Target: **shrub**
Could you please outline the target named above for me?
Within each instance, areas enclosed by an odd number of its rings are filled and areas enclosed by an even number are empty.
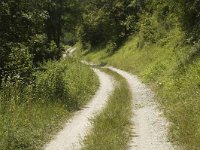
[[[82,100],[86,97],[83,96],[92,88],[87,85],[90,81],[95,79],[93,78],[94,74],[90,71],[88,67],[81,64],[77,61],[71,60],[64,60],[59,63],[49,62],[44,66],[44,68],[48,68],[46,71],[37,73],[36,76],[36,88],[38,96],[42,98],[43,100],[52,101],[57,101],[64,102],[67,108],[72,110],[76,109],[82,104]],[[92,76],[90,77],[89,78],[90,73]],[[92,87],[96,86],[94,84]]]
[[[19,43],[11,43],[7,45],[10,47],[9,53],[6,60],[6,64],[5,64],[3,69],[4,71],[3,75],[5,76],[3,77],[9,76],[13,77],[12,78],[16,76],[19,76],[19,78],[26,80],[31,77],[32,71],[32,56],[29,52],[28,48],[24,45]]]

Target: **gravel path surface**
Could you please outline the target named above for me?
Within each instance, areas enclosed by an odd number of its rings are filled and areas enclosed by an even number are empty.
[[[89,131],[91,130],[92,126],[90,120],[91,119],[101,112],[101,111],[106,104],[110,94],[111,94],[114,88],[114,82],[112,78],[106,74],[96,69],[94,69],[95,73],[99,76],[100,83],[100,87],[96,94],[88,105],[81,110],[75,114],[73,118],[67,122],[63,130],[58,133],[54,140],[53,140],[48,144],[46,145],[44,149],[47,150],[77,150],[81,149],[81,144],[80,144]]]
[[[172,145],[168,140],[167,135],[168,123],[164,117],[162,113],[158,108],[157,104],[153,101],[154,95],[149,88],[147,88],[144,84],[140,82],[137,77],[126,72],[112,67],[106,67],[118,73],[124,77],[128,82],[131,90],[132,91],[133,103],[134,107],[133,108],[133,119],[132,121],[134,125],[133,131],[134,135],[131,142],[130,143],[130,150],[172,150],[174,149]]]

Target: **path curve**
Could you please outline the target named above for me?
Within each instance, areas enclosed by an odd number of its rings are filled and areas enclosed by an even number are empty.
[[[88,105],[86,105],[83,109],[76,113],[72,119],[68,121],[63,130],[59,132],[53,141],[46,145],[44,149],[47,150],[77,150],[81,149],[81,144],[80,144],[89,131],[93,128],[92,127],[90,119],[91,119],[101,111],[106,104],[107,101],[110,95],[114,88],[114,83],[112,78],[108,75],[102,72],[97,69],[93,69],[98,76],[100,81],[100,87],[96,94]]]
[[[106,67],[115,72],[116,72],[122,76],[127,80],[131,90],[133,99],[133,106],[134,104],[133,112],[133,116],[134,116],[132,121],[134,125],[134,127],[132,131],[134,133],[134,137],[132,139],[130,143],[130,150],[174,150],[174,149],[171,143],[169,142],[167,137],[168,131],[167,132],[168,127],[168,123],[165,118],[164,118],[162,113],[158,108],[157,104],[153,100],[154,95],[149,88],[148,88],[135,76],[124,71],[111,67]]]

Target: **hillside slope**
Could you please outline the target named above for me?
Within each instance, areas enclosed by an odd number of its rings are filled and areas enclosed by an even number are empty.
[[[110,55],[108,54],[106,49],[90,52],[84,56],[86,60],[98,63],[111,65],[138,75],[144,82],[150,85],[157,95],[160,106],[164,111],[166,116],[170,122],[170,139],[176,143],[177,142],[188,149],[198,149],[200,146],[200,132],[199,128],[200,124],[200,114],[199,109],[200,103],[199,99],[200,95],[200,52],[199,54],[200,44],[195,44],[192,46],[183,42],[184,34],[177,27],[167,33],[164,38],[159,39],[156,43],[147,44],[140,48],[140,39],[139,35],[134,35],[117,50],[114,54]]]

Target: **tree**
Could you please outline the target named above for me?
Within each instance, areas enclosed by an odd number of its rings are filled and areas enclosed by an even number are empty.
[[[62,19],[61,21],[62,13],[62,0],[58,1],[55,1],[55,5],[48,0],[37,0],[33,1],[21,0],[2,0],[0,3],[0,64],[0,75],[5,77],[5,72],[9,72],[16,73],[21,75],[24,74],[23,71],[20,74],[19,70],[24,70],[15,67],[11,67],[14,63],[19,67],[24,67],[24,63],[28,63],[34,64],[31,66],[37,66],[37,64],[41,63],[46,60],[51,59],[58,59],[61,55],[60,39],[62,30],[61,29]],[[56,22],[55,27],[56,28],[52,29],[56,34],[52,36],[48,36],[50,31],[50,28],[47,33],[46,26],[47,26],[50,19],[50,24],[54,24]],[[55,13],[51,14],[51,10],[47,8],[52,3],[52,11],[56,10]],[[20,52],[26,53],[25,54],[24,56],[16,54],[16,49]],[[25,56],[26,54],[26,60],[27,62],[21,61],[21,59],[25,60]],[[23,63],[20,66],[19,62]],[[56,43],[57,47],[53,44]],[[12,59],[9,58],[12,56]]]
[[[95,47],[101,45],[105,45],[109,43],[114,43],[111,45],[116,45],[115,47],[121,43],[126,39],[126,37],[132,33],[137,31],[137,25],[136,25],[139,18],[138,14],[141,10],[142,5],[138,5],[141,4],[136,2],[138,1],[124,0],[87,0],[84,5],[84,9],[82,15],[82,23],[79,31],[80,31],[79,35],[81,43],[87,43],[91,44],[91,47]]]

